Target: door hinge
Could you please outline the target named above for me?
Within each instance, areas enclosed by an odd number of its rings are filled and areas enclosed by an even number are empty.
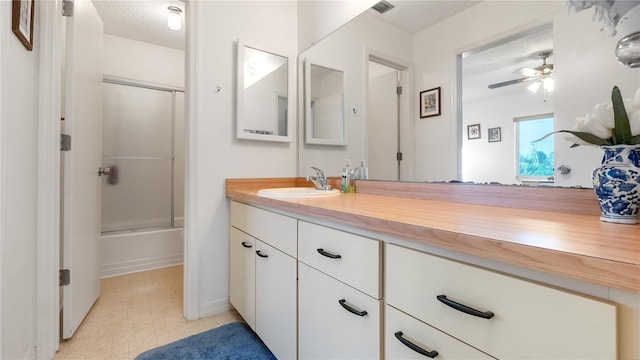
[[[66,17],[72,17],[73,15],[73,9],[74,5],[72,1],[70,0],[63,0],[63,10],[62,15]]]
[[[63,151],[70,151],[71,149],[71,136],[66,134],[61,134],[61,146],[60,150]]]
[[[402,161],[403,159],[403,153],[401,152],[397,152],[396,157],[397,157],[397,161]]]
[[[402,86],[397,86],[396,91],[397,89],[397,95],[402,95],[403,91],[403,90]]]
[[[70,284],[70,270],[68,269],[62,269],[60,270],[59,279],[59,286],[66,286]]]

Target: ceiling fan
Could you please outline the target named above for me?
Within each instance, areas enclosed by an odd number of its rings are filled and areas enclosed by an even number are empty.
[[[539,54],[538,56],[542,61],[542,65],[532,68],[520,68],[512,72],[526,77],[488,85],[488,89],[492,89],[534,80],[534,82],[526,88],[535,93],[542,86],[545,92],[552,92],[554,87],[552,75],[553,71],[553,64],[547,64],[547,59],[551,56],[552,52],[550,51],[546,51]]]

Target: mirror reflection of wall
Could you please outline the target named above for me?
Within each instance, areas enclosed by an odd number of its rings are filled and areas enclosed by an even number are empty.
[[[280,141],[288,141],[291,137],[288,124],[288,103],[289,69],[287,57],[275,54],[239,44],[238,59],[238,78],[242,84],[238,84],[237,137],[246,139]]]
[[[409,86],[405,90],[411,100],[406,110],[411,116],[400,125],[404,159],[402,180],[425,181],[441,181],[462,180],[461,164],[475,162],[466,158],[467,154],[480,155],[469,147],[484,145],[486,152],[485,160],[491,164],[481,176],[469,180],[480,182],[520,183],[515,177],[514,118],[550,113],[554,113],[555,129],[572,129],[576,118],[592,111],[596,104],[610,100],[613,85],[619,86],[624,97],[631,97],[640,86],[640,69],[623,66],[617,61],[614,50],[620,38],[640,29],[640,19],[627,20],[625,30],[618,28],[618,35],[612,37],[593,16],[593,9],[569,14],[564,1],[451,1],[443,2],[390,0],[395,8],[381,15],[369,10],[304,52],[304,56],[342,62],[348,75],[345,80],[345,100],[346,109],[359,108],[367,101],[362,80],[358,74],[366,74],[367,52],[383,53],[411,64]],[[526,89],[530,84],[525,82],[493,90],[506,96],[530,95],[517,101],[520,105],[510,114],[502,114],[503,108],[496,106],[491,114],[467,118],[463,113],[471,113],[482,104],[466,104],[463,98],[467,94],[458,86],[457,56],[507,42],[542,30],[546,24],[552,43],[539,49],[523,48],[507,64],[499,57],[494,64],[487,64],[483,69],[500,72],[500,77],[495,74],[481,85],[483,91],[489,91],[487,85],[517,78],[513,71],[521,67],[534,68],[542,64],[537,50],[553,49],[548,61],[554,65],[553,74],[555,85],[554,94],[543,99],[541,91],[535,94]],[[350,145],[341,152],[300,146],[299,170],[303,176],[309,166],[319,164],[329,169],[339,169],[345,157],[355,161],[366,156],[366,129],[369,119],[361,110],[355,118],[347,117]],[[552,138],[555,146],[555,168],[568,164],[573,170],[568,174],[554,174],[555,185],[592,187],[590,175],[602,158],[602,150],[592,147],[570,148],[571,143],[558,134]],[[420,119],[418,115],[418,95],[420,91],[441,86],[442,116]],[[481,138],[467,142],[465,124],[481,124]],[[501,129],[501,141],[488,142],[488,129]],[[428,21],[436,13],[436,20],[420,27],[419,21]],[[445,15],[445,7],[459,7]]]
[[[309,67],[309,74],[306,80],[308,82],[307,87],[309,91],[307,102],[307,121],[306,125],[307,129],[306,138],[307,143],[331,145],[345,145],[344,118],[344,72],[339,70],[333,69],[308,62],[304,65]]]
[[[547,90],[550,87],[536,86],[542,82],[541,76],[554,80],[552,71],[542,74],[544,69],[550,69],[553,59],[552,55],[546,59],[548,66],[543,66],[543,61],[538,55],[550,53],[553,48],[553,31],[550,24],[533,30],[461,55],[459,86],[462,91],[462,145],[461,180],[467,182],[498,182],[504,184],[519,184],[543,181],[549,183],[554,171],[546,175],[522,177],[518,175],[520,160],[517,146],[518,138],[514,118],[526,118],[540,114],[553,112],[553,93]],[[481,131],[478,138],[469,139],[466,135],[467,126],[480,123]],[[501,128],[500,141],[489,141],[489,129]],[[519,144],[529,149],[533,145],[520,140]],[[549,138],[548,142],[553,146],[553,139]],[[553,121],[551,128],[546,131],[553,131]],[[529,142],[537,138],[530,138]]]

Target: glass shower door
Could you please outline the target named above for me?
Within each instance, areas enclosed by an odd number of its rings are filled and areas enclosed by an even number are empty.
[[[104,232],[172,226],[173,144],[173,136],[174,92],[105,82],[104,86],[103,149],[103,166],[111,168],[111,173],[107,176],[103,176],[102,207],[102,231]]]

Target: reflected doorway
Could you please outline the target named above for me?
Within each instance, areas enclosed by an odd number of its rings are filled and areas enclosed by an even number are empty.
[[[368,88],[366,128],[366,153],[370,179],[398,181],[401,177],[400,164],[402,160],[400,127],[402,84],[404,70],[381,61],[370,58],[368,66]]]

